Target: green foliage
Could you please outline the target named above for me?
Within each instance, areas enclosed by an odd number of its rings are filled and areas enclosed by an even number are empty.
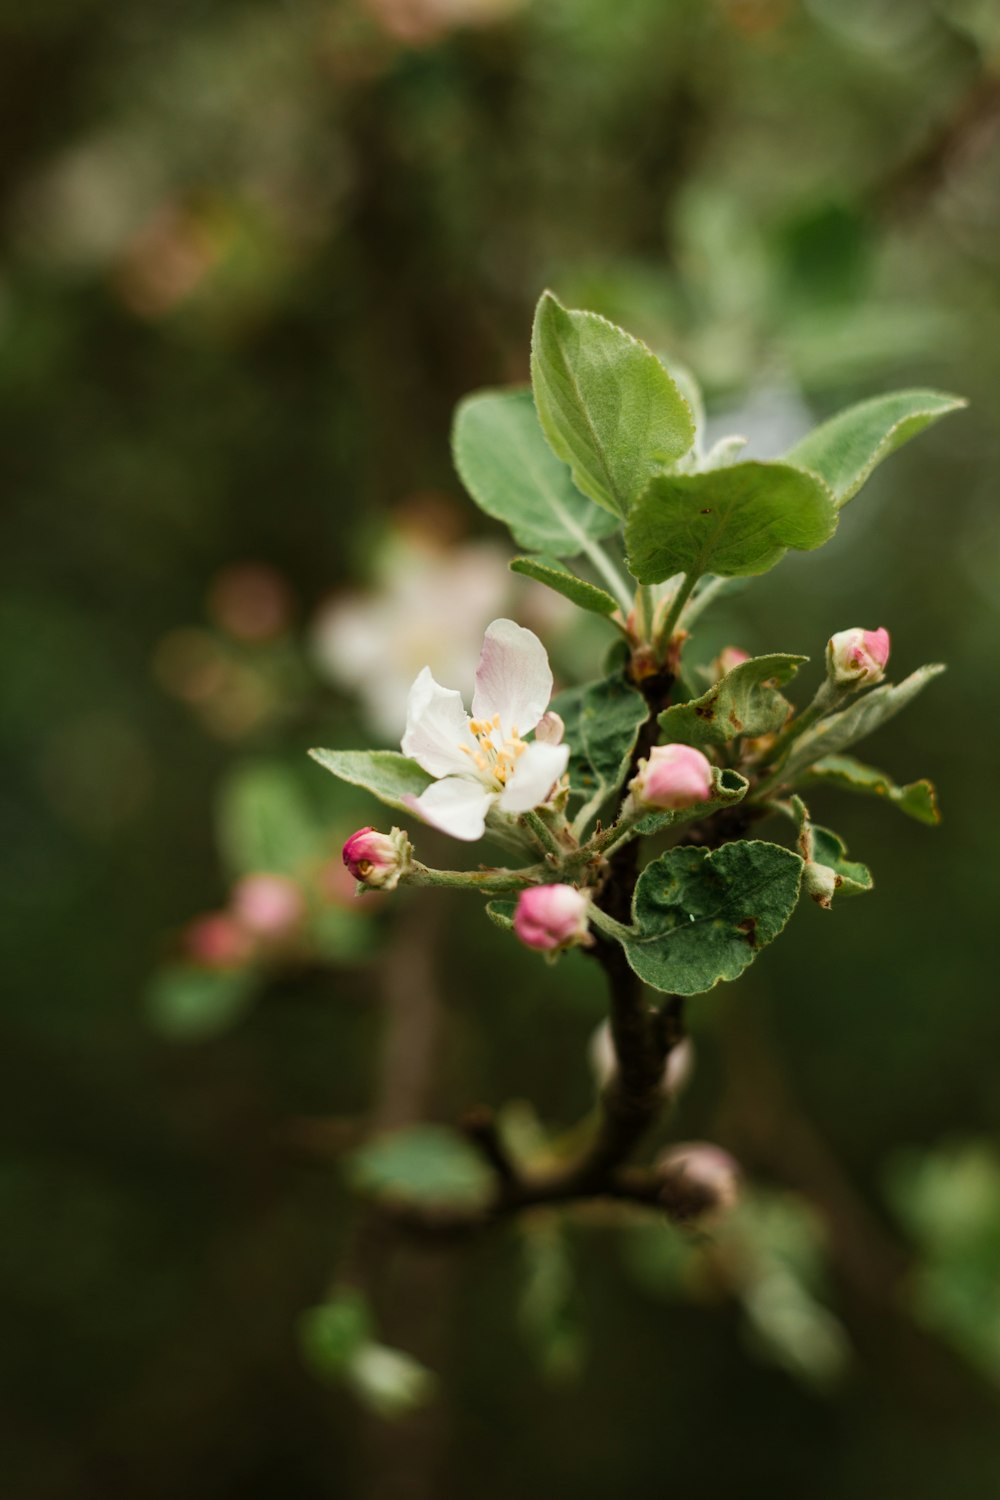
[[[813,550],[831,538],[836,528],[837,514],[833,496],[822,480],[788,464],[745,461],[705,473],[662,475],[652,478],[631,509],[625,531],[630,570],[641,583],[656,584],[678,573],[693,575],[749,576],[764,573],[777,564],[788,549]]]
[[[836,894],[846,896],[861,894],[871,890],[873,886],[872,875],[865,865],[848,859],[846,846],[839,836],[828,829],[814,824],[811,828],[813,844],[813,859],[815,863],[833,871],[835,878]]]
[[[934,826],[941,822],[934,785],[926,778],[903,786],[896,785],[887,774],[845,755],[828,755],[814,763],[808,772],[808,780],[831,785],[863,795],[879,798],[897,807],[905,814],[926,825]]]
[[[298,776],[280,763],[258,762],[239,767],[225,779],[218,799],[216,811],[218,844],[231,876],[261,871],[291,875],[322,851],[327,831],[304,792]]]
[[[675,462],[690,449],[695,437],[691,408],[659,359],[642,343],[595,313],[565,309],[551,293],[544,293],[537,306],[532,337],[532,383],[539,420],[555,454],[569,464],[578,489],[616,516],[623,518],[652,473]]]
[[[388,1420],[396,1419],[425,1404],[434,1393],[436,1382],[431,1372],[407,1354],[375,1341],[373,1317],[366,1298],[354,1288],[345,1288],[323,1305],[307,1310],[298,1320],[298,1340],[303,1359],[315,1374],[332,1384],[346,1386],[374,1414]]]
[[[543,557],[517,557],[509,565],[512,571],[540,582],[584,609],[603,616],[610,616],[619,608],[617,601],[607,591],[579,578],[554,559]]]
[[[578,492],[567,468],[552,452],[541,429],[530,391],[485,391],[466,398],[457,406],[452,435],[452,447],[456,469],[469,493],[484,512],[507,525],[518,544],[532,551],[570,558],[617,528],[617,520]]]
[[[356,1190],[376,1197],[465,1208],[481,1206],[487,1201],[492,1185],[491,1173],[474,1147],[457,1133],[444,1127],[428,1124],[414,1126],[374,1138],[353,1153],[349,1162],[349,1178]]]
[[[373,1317],[366,1298],[356,1289],[344,1288],[326,1302],[302,1312],[298,1321],[298,1338],[303,1357],[313,1370],[325,1376],[340,1376],[356,1357],[364,1345],[372,1340],[374,1329]]]
[[[176,963],[161,969],[150,982],[146,996],[147,1012],[153,1025],[163,1036],[180,1041],[197,1041],[210,1039],[228,1030],[247,1011],[258,983],[257,975],[246,969],[215,970],[184,963]]]
[[[962,398],[927,390],[908,390],[876,397],[846,409],[811,432],[786,455],[786,462],[818,474],[829,486],[839,507],[846,504],[859,490],[877,465],[908,441],[943,416],[967,406]]]
[[[526,1225],[521,1239],[523,1284],[518,1310],[518,1319],[522,1334],[544,1378],[554,1386],[574,1381],[581,1372],[585,1355],[586,1341],[575,1294],[576,1282],[568,1237],[557,1223],[544,1221]]]
[[[928,683],[946,669],[940,664],[931,664],[918,669],[898,684],[885,684],[875,688],[856,699],[844,710],[821,720],[805,731],[796,742],[782,772],[783,779],[790,779],[821,758],[838,753],[882,726],[906,706]]]
[[[598,681],[564,691],[553,698],[552,707],[565,722],[565,738],[571,748],[569,771],[571,794],[584,798],[594,811],[621,785],[641,726],[649,715],[645,699],[619,673]]]
[[[385,750],[367,751],[347,751],[324,749],[312,749],[309,753],[314,760],[341,780],[370,792],[384,804],[398,811],[411,811],[404,799],[408,796],[419,796],[434,779],[414,761],[398,752]]]
[[[753,737],[774,732],[783,727],[792,707],[777,689],[791,680],[807,657],[783,654],[771,654],[740,663],[699,698],[669,708],[658,717],[663,741],[697,746],[727,744],[739,735]]]
[[[686,809],[675,811],[652,811],[635,824],[637,833],[644,835],[652,834],[668,828],[676,828],[685,823],[700,820],[723,808],[731,807],[742,801],[749,789],[749,782],[744,776],[732,769],[713,766],[711,794],[707,800]]]
[[[688,995],[707,991],[723,980],[735,979],[784,928],[798,899],[803,860],[787,849],[764,841],[738,841],[710,852],[702,848],[682,847],[669,851],[645,867],[637,883],[632,910],[637,933],[623,943],[630,965],[644,981],[662,992]]]

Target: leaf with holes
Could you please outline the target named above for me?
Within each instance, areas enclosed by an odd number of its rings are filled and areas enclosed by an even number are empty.
[[[886,773],[866,765],[850,756],[828,755],[816,762],[809,770],[809,780],[831,785],[853,792],[882,799],[897,807],[905,814],[926,825],[934,826],[941,823],[935,788],[927,778],[900,787]]]
[[[542,432],[530,391],[484,391],[466,398],[457,408],[453,428],[452,443],[455,466],[469,494],[485,513],[507,525],[518,545],[533,551],[571,558],[617,529],[618,521],[577,491],[567,467],[556,457]]]
[[[705,473],[662,475],[652,478],[633,506],[626,525],[626,541],[630,570],[642,584],[658,583],[678,573],[693,575],[750,576],[766,572],[780,561],[788,549],[813,550],[828,541],[837,527],[837,511],[832,494],[822,480],[788,464],[745,461]]]
[[[874,731],[900,711],[933,679],[946,669],[941,664],[931,664],[920,668],[898,684],[887,684],[875,688],[838,713],[821,720],[801,735],[781,773],[781,779],[785,782],[822,757],[837,753]]]
[[[860,489],[876,466],[905,443],[943,416],[967,406],[966,401],[953,395],[927,390],[907,390],[873,398],[844,410],[808,434],[785,457],[785,462],[819,475],[830,486],[839,508],[848,502]]]
[[[679,460],[691,447],[695,436],[692,410],[662,363],[647,346],[595,313],[565,309],[550,292],[545,292],[538,303],[533,328],[531,366],[533,389],[539,420],[554,453],[571,467],[573,480],[581,491],[618,518],[624,517],[651,474]]]
[[[635,935],[622,940],[628,962],[643,981],[661,992],[688,995],[710,990],[721,981],[736,979],[785,926],[798,900],[803,862],[798,854],[765,841],[737,841],[710,852],[700,847],[676,847],[648,865],[639,878],[633,900]]]
[[[754,737],[775,732],[783,726],[792,707],[777,689],[791,680],[807,656],[771,654],[741,662],[699,698],[667,708],[659,717],[663,742],[696,746],[726,744],[739,735]]]

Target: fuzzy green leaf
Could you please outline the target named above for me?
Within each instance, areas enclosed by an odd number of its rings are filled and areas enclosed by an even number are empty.
[[[508,564],[512,571],[540,582],[584,609],[603,616],[611,616],[619,608],[614,597],[601,588],[578,577],[553,559],[545,557],[517,557]]]
[[[644,344],[595,313],[565,309],[548,291],[539,301],[534,320],[531,366],[535,401],[541,425],[555,454],[569,464],[577,487],[618,518],[624,516],[652,473],[675,462],[691,448],[695,436],[692,409],[659,359]]]
[[[682,743],[693,746],[726,744],[739,735],[752,737],[775,732],[784,725],[791,706],[777,689],[790,681],[807,657],[797,655],[771,654],[741,662],[699,698],[669,708],[658,717],[664,743]]]
[[[850,791],[883,799],[898,807],[904,813],[922,823],[933,826],[941,822],[934,785],[926,778],[903,786],[896,785],[888,775],[849,756],[829,755],[816,762],[810,769],[809,779],[837,786]]]
[[[850,407],[813,430],[784,457],[786,462],[819,475],[833,491],[838,507],[846,504],[860,489],[876,466],[897,449],[943,416],[966,406],[965,400],[949,394],[926,390],[907,390],[877,397]]]
[[[354,1153],[348,1162],[351,1184],[359,1191],[376,1196],[411,1202],[448,1204],[458,1207],[476,1207],[487,1199],[492,1186],[492,1174],[474,1147],[463,1137],[446,1127],[428,1124],[414,1126],[374,1138]]]
[[[593,802],[595,808],[620,785],[625,775],[640,727],[648,717],[648,708],[644,698],[618,674],[602,680],[567,690],[556,696],[551,706],[565,721],[565,741],[571,746],[569,772],[571,793]]]
[[[162,1036],[181,1041],[201,1041],[221,1034],[237,1023],[249,1008],[257,983],[257,976],[249,969],[213,970],[189,963],[176,963],[163,968],[154,977],[147,992],[146,1001],[151,1024]]]
[[[704,473],[654,476],[633,505],[625,529],[630,570],[644,584],[660,582],[678,573],[699,576],[709,572],[724,576],[749,576],[766,572],[780,560],[787,549],[812,550],[827,541],[836,529],[837,513],[833,496],[822,480],[787,464],[746,461]]]
[[[486,905],[486,912],[492,922],[504,932],[509,933],[513,932],[513,920],[516,909],[516,902],[505,900],[491,900]]]
[[[323,749],[311,749],[308,754],[319,764],[343,781],[367,790],[389,807],[406,812],[412,811],[403,799],[408,796],[419,796],[434,779],[414,761],[397,752],[383,750],[369,751],[346,751]]]
[[[735,979],[784,928],[797,902],[803,862],[797,853],[764,841],[741,841],[726,844],[712,852],[696,847],[676,847],[648,865],[637,882],[633,903],[633,918],[639,934],[623,942],[632,969],[650,986],[665,993],[692,994],[709,990],[721,981]]]
[[[507,525],[518,545],[534,551],[565,557],[576,556],[592,542],[617,530],[617,520],[580,493],[572,482],[568,468],[552,453],[540,426],[531,393],[527,390],[495,391],[478,392],[462,401],[456,411],[452,436],[454,464],[469,494],[485,513]]]
[[[870,891],[874,883],[869,870],[864,864],[847,859],[847,847],[839,836],[827,828],[813,824],[811,830],[813,849],[813,862],[833,871],[835,879],[835,894],[846,896],[856,895]]]
[[[838,713],[820,721],[801,735],[782,771],[782,779],[787,780],[822,757],[837,753],[879,728],[902,709],[935,677],[945,670],[941,664],[931,664],[920,668],[898,684],[887,684],[875,688]]]

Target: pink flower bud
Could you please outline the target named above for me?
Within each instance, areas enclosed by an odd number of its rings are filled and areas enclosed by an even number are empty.
[[[691,807],[708,800],[712,789],[712,765],[704,755],[695,748],[681,744],[652,747],[648,759],[640,761],[638,770],[629,787],[635,801],[653,808],[675,811]]]
[[[412,849],[406,834],[394,827],[388,835],[377,832],[373,827],[368,826],[359,830],[348,839],[343,847],[343,862],[354,878],[370,889],[394,890],[409,868]]]
[[[522,943],[538,952],[555,953],[570,947],[591,942],[588,925],[589,900],[586,894],[564,883],[530,887],[520,893],[514,919],[514,931]]]
[[[285,936],[297,926],[304,913],[304,898],[301,890],[295,882],[281,875],[260,873],[249,875],[238,882],[231,895],[231,911],[244,930],[259,938],[276,939]]]
[[[883,678],[890,651],[890,635],[884,628],[869,631],[856,627],[835,634],[827,644],[827,666],[829,678],[837,688],[861,687],[878,683]]]
[[[716,1222],[736,1206],[740,1193],[741,1175],[738,1163],[727,1152],[710,1143],[694,1142],[672,1147],[656,1161],[655,1170],[661,1182],[660,1201],[670,1219],[677,1224],[696,1225],[703,1229]]]
[[[751,659],[748,653],[737,647],[727,646],[721,651],[714,664],[716,677],[721,679],[736,667]]]
[[[248,960],[251,953],[251,943],[247,934],[227,912],[208,913],[190,923],[184,934],[184,947],[192,960],[209,968],[220,969],[236,968]]]

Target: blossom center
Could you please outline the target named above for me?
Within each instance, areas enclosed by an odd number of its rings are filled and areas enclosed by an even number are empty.
[[[459,747],[463,753],[469,756],[478,774],[501,789],[505,786],[513,774],[518,760],[527,748],[527,744],[521,737],[516,726],[512,726],[509,736],[503,737],[500,716],[497,712],[491,720],[469,718],[468,727],[479,748],[475,749],[463,743]]]

